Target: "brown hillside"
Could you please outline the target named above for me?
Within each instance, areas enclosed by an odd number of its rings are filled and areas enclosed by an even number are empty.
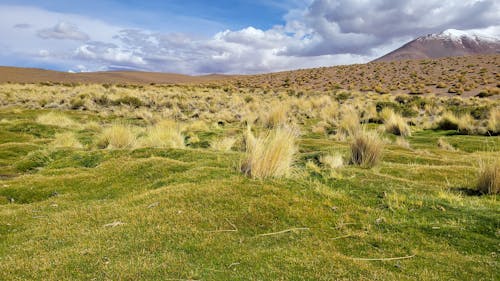
[[[142,84],[151,84],[149,83],[164,84],[191,83],[202,83],[212,81],[224,80],[230,78],[230,76],[220,75],[192,76],[179,74],[151,72],[125,71],[94,72],[80,73],[71,73],[31,68],[24,68],[0,66],[0,83],[10,82],[15,83],[33,83],[46,82],[69,83],[108,83],[115,84],[119,83]]]
[[[374,62],[366,64],[352,65],[300,70],[249,76],[237,78],[230,80],[235,86],[269,89],[287,89],[292,93],[300,94],[300,91],[327,91],[348,90],[371,91],[382,93],[396,93],[420,94],[431,93],[453,95],[462,94],[466,96],[476,95],[482,92],[487,92],[485,95],[498,93],[500,85],[500,55],[480,55],[482,56],[452,57],[431,60],[407,60],[388,62]]]

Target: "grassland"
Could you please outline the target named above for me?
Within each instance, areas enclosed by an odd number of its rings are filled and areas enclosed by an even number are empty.
[[[495,194],[481,194],[476,187],[481,165],[491,164],[500,157],[500,143],[498,121],[499,101],[495,98],[394,95],[349,90],[292,92],[288,90],[230,86],[101,85],[3,84],[0,90],[0,280],[499,280],[500,276],[498,263],[500,230],[500,205]],[[257,138],[281,127],[293,128],[297,139],[292,168],[280,177],[253,177],[240,169],[248,156],[248,132]],[[375,132],[383,146],[381,159],[371,168],[350,164],[351,144],[361,130]]]

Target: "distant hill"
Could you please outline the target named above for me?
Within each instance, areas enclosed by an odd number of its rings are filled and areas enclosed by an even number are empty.
[[[224,80],[232,76],[222,75],[188,76],[187,75],[168,73],[129,71],[115,71],[95,72],[73,73],[55,71],[33,68],[25,68],[0,66],[0,83],[10,82],[15,83],[30,83],[47,82],[70,83],[110,83],[115,84],[119,83],[142,84],[149,84],[153,83],[158,84],[201,83],[213,81]]]
[[[230,89],[244,88],[269,92],[280,90],[299,95],[304,91],[327,92],[336,92],[344,90],[398,94],[428,94],[473,96],[483,92],[494,94],[494,98],[500,98],[500,89],[498,67],[500,63],[500,54],[446,57],[437,59],[398,60],[389,62],[379,62],[307,69],[252,75],[217,75],[195,76],[167,73],[123,71],[79,73],[69,73],[30,68],[0,67],[0,83],[37,83],[44,82],[100,84],[140,84],[144,85],[155,84],[210,84]]]
[[[496,54],[500,53],[500,39],[473,32],[450,29],[438,34],[431,34],[424,36],[418,38],[387,54],[375,60],[375,62],[414,59],[427,59],[456,56],[462,56],[484,54]]]

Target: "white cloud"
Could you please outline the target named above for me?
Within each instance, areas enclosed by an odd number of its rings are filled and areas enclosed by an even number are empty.
[[[37,34],[40,38],[45,39],[60,39],[60,40],[64,39],[82,41],[86,41],[91,38],[85,33],[79,30],[77,26],[73,24],[66,22],[60,22],[53,27],[38,30]]]
[[[262,30],[250,26],[239,30],[227,30],[221,31],[208,38],[197,38],[181,33],[169,33],[119,26],[79,15],[56,13],[37,8],[21,6],[0,6],[0,36],[10,39],[0,43],[0,58],[7,55],[28,57],[34,60],[42,59],[75,71],[118,69],[132,69],[196,74],[209,73],[253,73],[342,64],[367,62],[394,49],[418,35],[437,32],[450,28],[470,29],[498,36],[500,17],[499,4],[493,0],[435,1],[359,0],[355,1],[339,0],[314,0],[305,8],[300,5],[291,5],[298,8],[291,10],[284,17],[286,24]],[[71,40],[48,40],[44,38]],[[27,19],[19,23],[20,18]]]

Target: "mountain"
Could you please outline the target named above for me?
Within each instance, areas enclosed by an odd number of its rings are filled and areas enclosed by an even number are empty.
[[[375,62],[386,61],[391,61],[413,59],[427,59],[456,56],[462,56],[484,54],[500,54],[500,38],[482,34],[471,31],[464,31],[453,29],[449,29],[437,34],[431,34],[420,37],[385,55],[375,60]]]
[[[93,72],[73,73],[48,70],[33,68],[27,68],[0,66],[0,82],[25,83],[51,82],[64,83],[109,83],[116,84],[120,83],[141,84],[149,84],[153,83],[157,84],[200,83],[227,79],[231,77],[227,75],[215,75],[193,76],[171,73],[148,72],[130,71],[113,71]]]

